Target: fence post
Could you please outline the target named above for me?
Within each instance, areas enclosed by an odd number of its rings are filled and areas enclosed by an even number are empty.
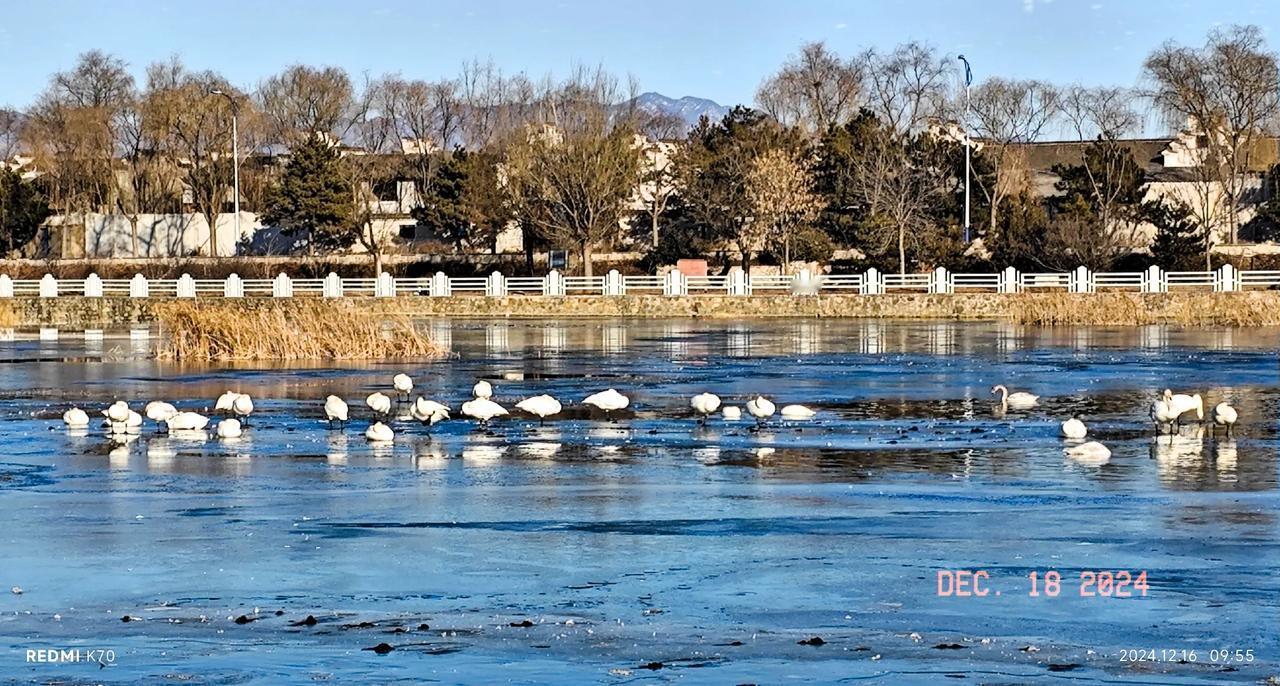
[[[395,281],[389,272],[384,271],[378,274],[375,284],[375,297],[386,297],[388,298],[396,296],[396,288]]]
[[[881,275],[876,268],[872,267],[863,274],[863,284],[860,292],[865,295],[875,295],[883,293],[883,285]]]
[[[946,267],[938,266],[931,275],[930,288],[930,292],[936,294],[947,294],[952,292],[951,278]]]
[[[790,286],[790,292],[794,295],[817,295],[821,287],[821,281],[806,267],[796,273],[793,277]]]
[[[998,289],[1000,293],[1018,293],[1020,284],[1020,275],[1017,269],[1009,265],[1001,274],[1000,276]]]
[[[728,294],[732,296],[746,296],[751,294],[751,286],[749,278],[746,273],[741,268],[735,267],[729,272],[728,287]]]
[[[1080,293],[1092,293],[1094,290],[1092,279],[1092,275],[1089,269],[1081,265],[1069,274],[1068,285],[1069,292]]]
[[[129,289],[129,296],[132,298],[145,298],[149,296],[149,282],[142,274],[136,273],[134,277],[130,280]]]
[[[621,296],[625,294],[625,284],[622,275],[615,269],[609,271],[605,276],[604,281],[603,294],[607,296]]]
[[[91,273],[84,279],[84,297],[103,297],[103,286],[101,278],[95,273]]]
[[[273,297],[280,298],[289,298],[293,297],[293,286],[292,281],[285,273],[281,272],[273,281],[272,288]]]
[[[175,295],[179,298],[196,298],[195,281],[188,273],[184,273],[177,279],[175,287]]]
[[[488,277],[486,283],[486,296],[491,297],[503,297],[507,295],[507,287],[505,277],[498,271],[494,271]]]
[[[56,279],[50,274],[46,273],[41,279],[39,283],[39,297],[44,298],[56,298],[58,295],[58,284]]]
[[[1239,272],[1232,264],[1226,263],[1221,266],[1215,276],[1215,291],[1226,292],[1240,291],[1240,283]]]
[[[10,276],[6,274],[0,274],[0,298],[13,298],[13,282]]]
[[[674,297],[687,295],[688,291],[688,285],[683,273],[677,269],[673,269],[665,275],[663,282],[663,292],[665,296],[670,296]]]
[[[1168,291],[1163,271],[1158,265],[1151,265],[1146,271],[1144,276],[1142,293],[1160,293]]]
[[[236,273],[232,273],[226,279],[224,283],[223,295],[227,298],[242,298],[244,294],[243,281]]]
[[[343,297],[343,284],[341,278],[334,272],[329,272],[324,279],[322,283],[322,294],[324,298],[339,298]]]
[[[542,290],[544,296],[553,297],[561,297],[566,294],[564,278],[562,274],[557,270],[553,269],[544,276]]]
[[[451,294],[451,284],[448,276],[442,272],[439,271],[432,276],[431,284],[430,295],[434,297],[449,297]]]

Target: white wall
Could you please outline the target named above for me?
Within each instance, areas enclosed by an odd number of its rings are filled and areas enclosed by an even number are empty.
[[[195,254],[210,255],[209,226],[203,214],[140,214],[137,222],[138,244],[138,255],[133,255],[132,226],[128,216],[117,214],[110,215],[91,213],[85,219],[85,257],[171,257]],[[218,256],[234,255],[239,237],[235,231],[235,214],[225,213],[216,217]],[[261,226],[255,214],[250,212],[242,212],[240,221],[242,234],[249,235]]]

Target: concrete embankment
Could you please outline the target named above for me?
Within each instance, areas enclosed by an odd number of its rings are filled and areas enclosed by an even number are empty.
[[[416,296],[392,298],[349,297],[322,301],[338,316],[397,314],[415,317],[474,317],[478,318],[675,317],[738,318],[768,317],[975,320],[1005,320],[1028,324],[1060,324],[1125,325],[1168,323],[1191,325],[1280,325],[1280,291],[1254,291],[1239,293],[1201,293],[1183,292],[1160,294],[1114,293],[1077,294],[1055,293],[999,295],[993,294],[918,294],[724,297],[720,296],[663,297],[658,295],[484,298],[475,296],[438,298]],[[52,298],[21,297],[0,301],[0,327],[54,327],[62,329],[115,328],[154,322],[154,305],[172,298],[64,297]],[[313,299],[244,298],[236,302],[247,308],[287,308]]]

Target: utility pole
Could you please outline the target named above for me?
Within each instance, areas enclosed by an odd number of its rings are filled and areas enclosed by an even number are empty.
[[[962,119],[962,124],[964,128],[965,171],[964,222],[964,242],[969,244],[971,237],[970,198],[971,157],[970,146],[970,138],[967,123],[970,107],[970,87],[972,80],[972,74],[968,60],[962,54],[957,58],[965,64],[965,107]]]
[[[235,238],[238,243],[242,236],[240,222],[240,192],[239,169],[238,140],[238,115],[239,103],[233,96],[220,89],[212,89],[209,94],[226,97],[231,106],[233,149],[233,193]],[[211,253],[217,255],[217,247],[211,245]],[[213,227],[210,227],[211,239],[214,234]]]

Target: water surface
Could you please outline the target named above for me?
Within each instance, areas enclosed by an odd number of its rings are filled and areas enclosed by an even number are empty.
[[[436,321],[431,331],[456,352],[448,361],[383,364],[184,366],[150,360],[146,343],[113,336],[102,342],[14,340],[0,344],[0,520],[5,522],[0,584],[24,590],[0,597],[0,678],[17,683],[633,683],[1061,683],[1253,683],[1277,674],[1280,538],[1277,486],[1278,333],[1269,329],[1025,328],[994,324],[815,321]],[[477,377],[492,380],[503,405],[544,391],[567,401],[566,417],[546,424],[515,417],[484,432],[461,420],[424,428],[401,420],[392,446],[371,446],[361,435],[369,419],[360,411],[343,433],[326,430],[319,407],[329,392],[358,402],[406,370],[425,395],[458,407]],[[253,394],[258,411],[244,439],[234,442],[145,434],[125,446],[108,441],[99,429],[69,434],[57,418],[72,403],[96,410],[116,399],[164,399],[200,411],[227,387]],[[1233,438],[1194,431],[1155,438],[1145,412],[1156,392],[1169,386],[1233,402],[1243,417]],[[813,422],[695,423],[687,397],[707,389],[738,405],[757,393],[818,410]],[[1057,425],[1075,413],[1114,451],[1109,463],[1093,466],[1065,458]],[[1147,572],[1145,597],[1080,597],[1080,574],[1097,570]],[[26,649],[113,649],[111,665],[27,663]],[[939,597],[938,571],[987,571],[984,597]],[[613,421],[587,412],[575,401],[610,386],[630,395],[634,407]],[[1035,410],[994,414],[989,389],[996,382],[1044,396]],[[1060,595],[1029,595],[1029,573],[1060,573]],[[1166,652],[1158,662],[1124,662],[1126,649]],[[1209,651],[1252,650],[1252,662],[1213,660]]]

